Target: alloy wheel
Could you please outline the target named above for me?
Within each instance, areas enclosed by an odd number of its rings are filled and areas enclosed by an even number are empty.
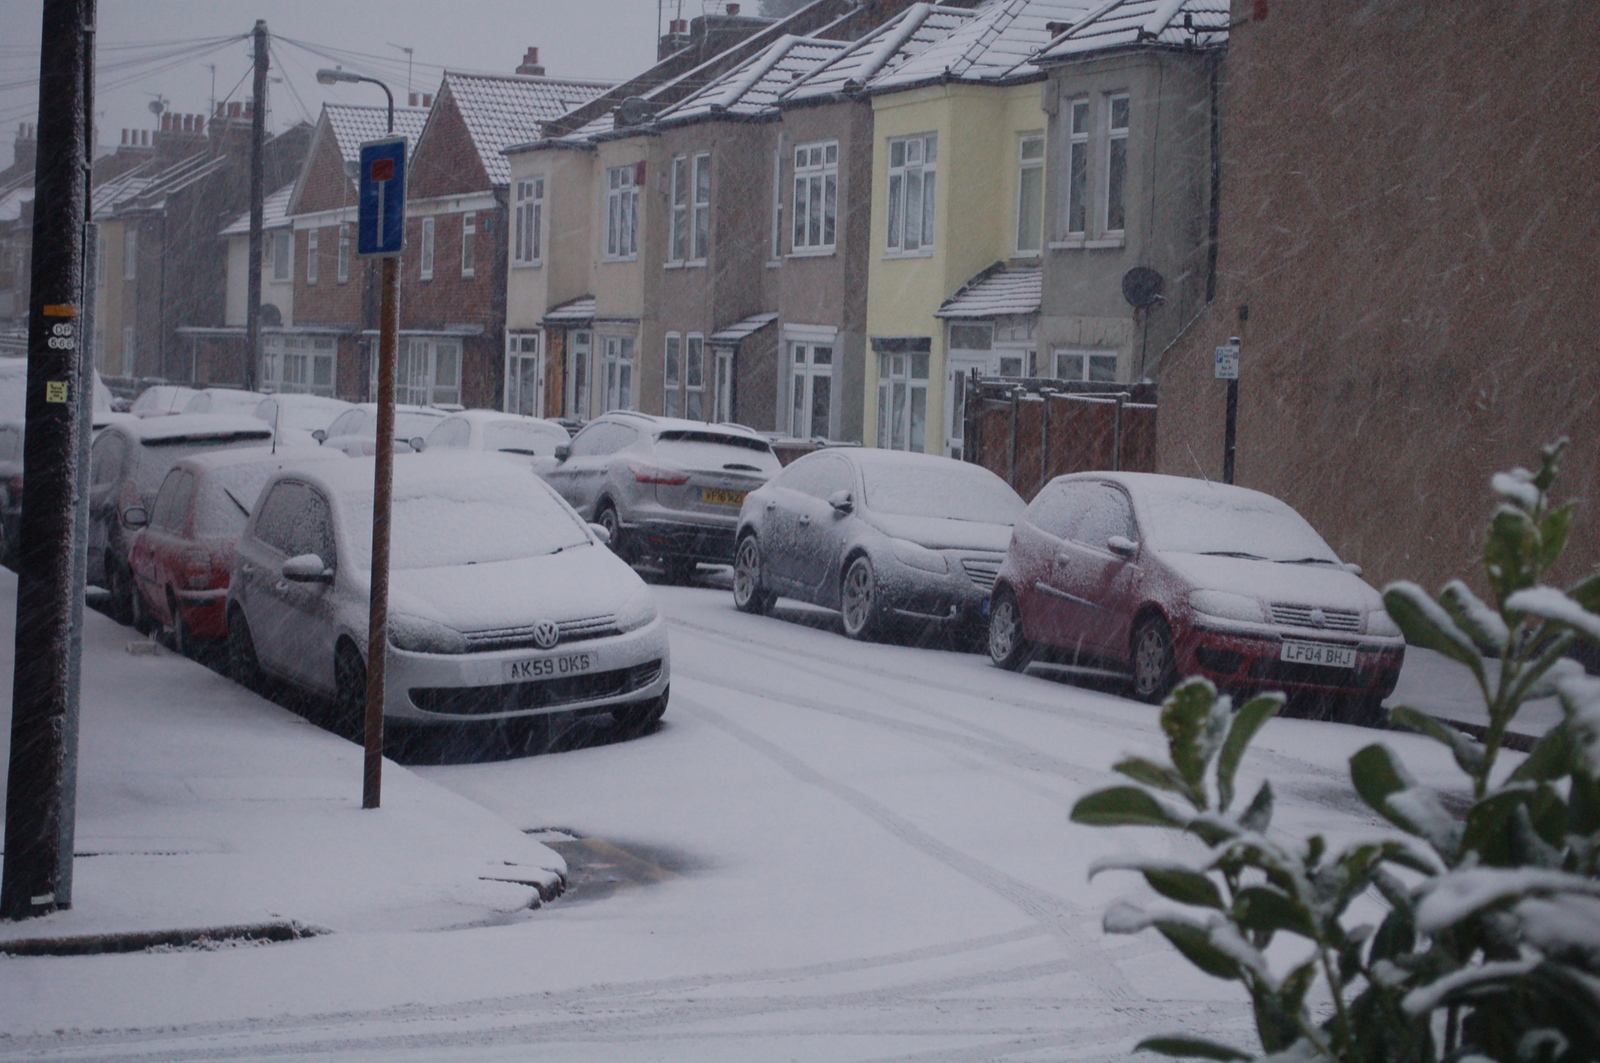
[[[842,617],[846,634],[853,638],[861,639],[869,637],[877,620],[877,609],[875,577],[871,563],[866,557],[858,557],[847,570],[842,587]]]
[[[762,587],[760,547],[754,535],[747,535],[739,544],[735,557],[733,584],[734,602],[739,610],[751,613],[769,613],[773,597]]]
[[[1133,653],[1134,693],[1139,699],[1152,702],[1160,701],[1167,694],[1174,682],[1174,652],[1171,637],[1161,620],[1150,620],[1140,625],[1133,637]]]
[[[1003,668],[1017,670],[1023,665],[1028,654],[1028,648],[1023,633],[1017,603],[1010,591],[1004,591],[994,601],[988,626],[988,651],[992,661]]]

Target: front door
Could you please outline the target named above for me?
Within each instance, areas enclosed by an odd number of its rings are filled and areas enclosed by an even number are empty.
[[[714,412],[712,420],[722,424],[734,421],[733,369],[734,351],[730,348],[714,348]]]
[[[506,336],[506,376],[505,411],[525,416],[542,417],[546,414],[544,389],[545,379],[541,334],[537,332],[508,332]]]
[[[945,452],[947,456],[960,460],[964,458],[964,432],[967,396],[971,374],[975,369],[980,375],[988,369],[988,361],[985,356],[968,354],[961,352],[952,352],[947,363],[947,376],[945,394],[946,412],[946,429]]]
[[[568,357],[566,417],[586,422],[592,415],[591,384],[593,377],[592,352],[593,348],[592,333],[586,329],[568,331],[566,345]]]

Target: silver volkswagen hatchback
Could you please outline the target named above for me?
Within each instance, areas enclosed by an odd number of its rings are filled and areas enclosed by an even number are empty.
[[[660,417],[616,410],[592,421],[551,459],[537,459],[533,468],[585,518],[608,528],[613,549],[626,560],[660,557],[672,582],[688,581],[699,562],[732,564],[735,530],[744,498],[780,471],[781,463],[765,438],[743,426]]]

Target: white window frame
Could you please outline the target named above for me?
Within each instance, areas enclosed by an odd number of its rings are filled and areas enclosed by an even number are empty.
[[[435,254],[435,218],[430,216],[421,219],[420,246],[418,259],[419,279],[425,281],[430,280],[434,277]]]
[[[338,235],[337,283],[344,284],[349,281],[350,253],[351,249],[350,226],[345,223],[340,223]]]
[[[1082,238],[1086,236],[1090,214],[1089,203],[1089,158],[1092,117],[1092,100],[1080,97],[1068,101],[1069,144],[1067,161],[1064,232],[1069,237]],[[1074,225],[1075,217],[1080,224]]]
[[[335,395],[337,381],[336,370],[337,341],[332,337],[271,334],[263,337],[260,379],[264,391],[283,394],[310,394],[331,397]]]
[[[591,414],[593,390],[593,332],[588,329],[568,330],[565,337],[566,359],[568,368],[565,399],[568,416],[581,420],[587,420]]]
[[[804,439],[817,438],[815,419],[816,389],[818,379],[827,381],[827,406],[821,438],[832,439],[834,429],[835,389],[833,385],[837,348],[834,340],[818,341],[797,337],[786,342],[790,397],[787,429],[793,437]],[[827,351],[827,361],[817,361],[818,351]]]
[[[307,286],[315,286],[318,281],[319,228],[312,228],[307,230],[306,282]]]
[[[881,448],[925,452],[928,432],[928,378],[931,355],[927,352],[879,352],[877,445]],[[919,405],[922,412],[922,446],[915,446],[915,413]]]
[[[683,354],[683,338],[679,332],[669,332],[665,334],[663,357],[663,415],[669,417],[678,417],[682,416],[681,403],[681,382]]]
[[[734,349],[727,347],[713,347],[713,355],[715,388],[713,422],[726,423],[734,420],[733,399]]]
[[[504,410],[510,413],[520,413],[523,399],[519,363],[525,359],[533,359],[535,366],[532,401],[529,407],[534,411],[531,416],[544,417],[546,404],[544,400],[546,368],[544,353],[545,347],[543,333],[539,331],[506,330]]]
[[[636,261],[638,248],[639,190],[638,172],[642,163],[607,168],[604,207],[603,242],[603,259],[607,261]]]
[[[839,161],[839,143],[835,140],[795,145],[794,152],[793,196],[794,200],[791,251],[797,255],[831,253],[836,247],[837,240]]]
[[[477,226],[477,211],[466,211],[462,215],[461,260],[461,276],[466,279],[475,276],[475,261]]]
[[[1127,192],[1129,153],[1129,132],[1131,124],[1131,103],[1128,93],[1116,93],[1106,96],[1105,158],[1102,171],[1104,192],[1101,205],[1101,229],[1106,235],[1125,233],[1127,211],[1129,203]],[[1125,105],[1124,124],[1117,127],[1115,113],[1119,102]],[[1119,220],[1113,216],[1113,200],[1122,214]],[[1121,175],[1115,173],[1120,147]]]
[[[294,240],[292,230],[280,230],[272,232],[272,248],[273,258],[271,279],[273,283],[293,283],[293,266]]]
[[[933,233],[937,220],[936,210],[938,133],[931,132],[907,137],[892,138],[888,145],[888,172],[885,257],[924,256],[931,254],[936,242]],[[912,237],[913,220],[917,236]]]
[[[773,153],[773,167],[771,237],[769,265],[776,265],[780,263],[783,254],[782,247],[785,192],[785,186],[783,178],[783,162],[785,151],[780,147]]]
[[[681,265],[688,260],[689,242],[689,222],[690,166],[688,156],[679,155],[672,159],[669,208],[670,217],[669,228],[668,265]]]
[[[1016,235],[1015,251],[1018,256],[1037,256],[1042,253],[1044,241],[1045,189],[1045,163],[1046,139],[1044,133],[1029,133],[1020,135],[1018,145],[1018,168]],[[1032,192],[1034,207],[1033,218],[1027,216],[1030,182],[1034,188]]]
[[[138,231],[131,224],[124,227],[123,240],[123,280],[128,281],[135,280],[137,275],[138,241]]]
[[[708,260],[710,239],[711,169],[711,157],[708,152],[694,155],[692,171],[693,176],[690,235],[691,245],[691,257],[686,264],[701,265]]]
[[[545,192],[545,177],[540,174],[517,180],[513,222],[514,232],[513,265],[525,267],[542,265],[542,238]]]
[[[636,368],[633,337],[617,336],[601,336],[600,381],[603,412],[621,409],[631,410],[636,408]]]
[[[1062,347],[1052,347],[1051,352],[1050,372],[1057,379],[1080,381],[1092,381],[1096,380],[1114,382],[1118,380],[1119,354],[1114,350]],[[1078,363],[1075,371],[1063,372],[1066,364],[1075,359]],[[1110,376],[1103,375],[1109,362]],[[1096,376],[1095,371],[1098,366],[1102,375]]]
[[[684,337],[683,358],[683,417],[692,420],[707,420],[704,400],[705,386],[705,337],[699,333],[689,333]]]
[[[432,336],[402,336],[396,354],[396,402],[416,405],[461,404],[463,346],[462,341],[456,338]]]

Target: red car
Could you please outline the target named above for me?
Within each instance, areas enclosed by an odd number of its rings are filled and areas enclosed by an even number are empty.
[[[1161,701],[1180,677],[1204,676],[1226,691],[1280,690],[1321,707],[1338,706],[1344,719],[1380,720],[1382,701],[1396,686],[1405,646],[1377,591],[1360,578],[1358,566],[1344,564],[1309,524],[1288,505],[1261,492],[1182,477],[1126,473],[1081,473],[1055,479],[1042,490],[1017,524],[991,600],[988,646],[993,662],[1015,670],[1035,661],[1060,668],[1127,674],[1135,697]]]
[[[128,559],[136,587],[133,602],[134,624],[140,630],[166,629],[180,652],[193,655],[205,640],[222,639],[226,634],[225,607],[236,542],[264,484],[278,470],[347,459],[341,451],[318,448],[257,448],[211,452],[180,460],[165,477],[148,513],[138,506],[124,512],[123,523],[138,529],[130,542]]]

